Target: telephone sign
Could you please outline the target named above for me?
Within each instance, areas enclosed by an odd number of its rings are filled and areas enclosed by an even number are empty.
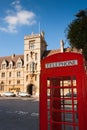
[[[47,68],[60,67],[67,66],[71,66],[78,65],[78,61],[76,60],[71,60],[67,61],[57,62],[52,63],[48,63],[44,66]]]

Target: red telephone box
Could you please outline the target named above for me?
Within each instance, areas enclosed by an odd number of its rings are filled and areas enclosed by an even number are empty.
[[[40,96],[40,130],[86,130],[87,128],[87,77],[85,69],[85,65],[84,60],[81,54],[75,53],[68,52],[64,53],[60,53],[49,56],[45,58],[41,61],[41,77]]]

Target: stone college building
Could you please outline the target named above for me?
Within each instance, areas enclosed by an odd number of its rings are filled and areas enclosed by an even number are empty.
[[[13,92],[17,94],[18,92],[22,91],[27,92],[32,95],[39,95],[40,79],[40,65],[41,59],[47,56],[57,53],[65,51],[67,52],[71,51],[78,52],[80,53],[81,51],[74,49],[68,48],[64,49],[63,46],[63,41],[61,41],[61,48],[56,50],[47,50],[47,44],[45,40],[44,33],[44,32],[39,33],[41,34],[34,34],[28,35],[24,37],[24,54],[20,55],[18,55],[14,54],[10,56],[0,57],[0,94],[7,91]]]

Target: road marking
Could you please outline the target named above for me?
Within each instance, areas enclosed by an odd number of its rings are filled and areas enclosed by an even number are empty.
[[[34,113],[36,112],[32,113],[31,112],[31,116],[35,117],[40,115],[38,114],[40,113]]]

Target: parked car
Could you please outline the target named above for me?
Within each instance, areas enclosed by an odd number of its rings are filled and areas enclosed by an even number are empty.
[[[29,93],[25,92],[19,92],[18,96],[23,97],[30,97],[31,95]]]
[[[3,96],[8,97],[15,97],[16,95],[12,92],[5,92],[1,95]]]

